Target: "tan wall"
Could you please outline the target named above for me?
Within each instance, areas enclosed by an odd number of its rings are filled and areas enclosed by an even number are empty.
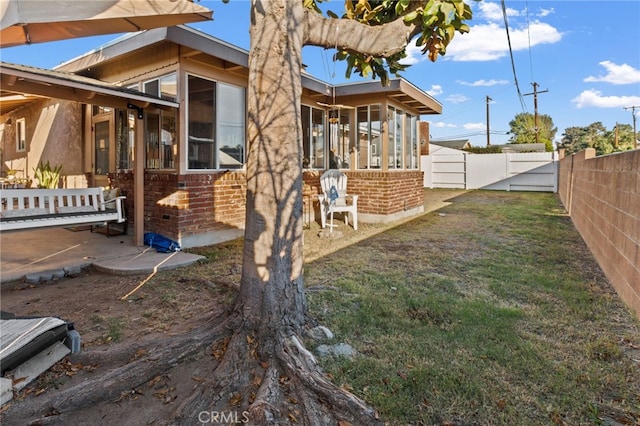
[[[595,149],[589,149],[568,157],[559,160],[559,195],[572,220],[609,280],[621,298],[636,314],[640,319],[640,150],[595,157]]]
[[[41,101],[36,101],[0,117],[0,123],[4,123],[4,131],[2,135],[2,172],[6,173],[9,169],[18,170],[18,177],[32,180],[32,187],[38,183],[34,179],[34,170],[38,165],[40,161],[49,162],[52,167],[62,165],[60,186],[69,188],[76,187],[86,187],[87,183],[83,168],[83,130],[81,109],[82,105],[76,102],[46,99]],[[16,151],[16,120],[25,119],[26,137],[26,150],[22,152]]]

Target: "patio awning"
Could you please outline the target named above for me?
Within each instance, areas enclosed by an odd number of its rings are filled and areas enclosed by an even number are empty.
[[[211,20],[213,12],[189,0],[65,0],[9,0],[0,2],[0,47],[6,47],[97,35],[133,32],[160,27],[169,27],[184,23]]]
[[[0,62],[0,116],[39,98],[49,98],[69,100],[83,103],[107,106],[118,108],[128,108],[132,106],[136,108],[145,108],[150,106],[178,108],[178,103],[166,100],[139,92],[135,90],[120,87],[113,84],[69,73],[42,69],[28,66]]]

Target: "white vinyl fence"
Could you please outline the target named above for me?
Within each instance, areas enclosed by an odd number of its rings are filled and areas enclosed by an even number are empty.
[[[486,189],[492,190],[553,192],[557,192],[557,154],[552,152],[532,153],[473,154],[453,149],[430,145],[430,155],[421,156],[421,167],[424,172],[424,187],[429,188]]]

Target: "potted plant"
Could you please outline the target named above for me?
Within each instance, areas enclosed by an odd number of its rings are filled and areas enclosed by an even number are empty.
[[[34,167],[34,176],[38,181],[38,188],[54,189],[58,187],[62,165],[58,165],[52,168],[48,160],[45,164],[41,161],[35,169]]]

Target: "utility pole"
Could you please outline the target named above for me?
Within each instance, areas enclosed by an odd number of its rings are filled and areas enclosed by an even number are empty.
[[[490,146],[490,135],[489,108],[489,104],[492,100],[487,94],[486,99],[486,133],[487,147]]]
[[[615,132],[614,143],[614,147],[616,148],[618,147],[619,137],[618,128],[618,124],[616,121]]]
[[[630,107],[623,107],[624,110],[627,110],[632,109],[633,129],[634,144],[635,148],[639,148],[638,141],[636,130],[636,117],[635,110],[640,107],[640,106],[632,106]]]
[[[539,135],[538,118],[537,95],[540,93],[544,93],[548,92],[548,89],[547,89],[543,91],[538,91],[537,89],[539,85],[537,84],[539,83],[533,82],[535,83],[531,83],[533,87],[534,91],[531,93],[525,94],[522,96],[532,95],[533,93],[534,97],[534,118],[535,136],[535,140],[537,144],[539,141]]]

